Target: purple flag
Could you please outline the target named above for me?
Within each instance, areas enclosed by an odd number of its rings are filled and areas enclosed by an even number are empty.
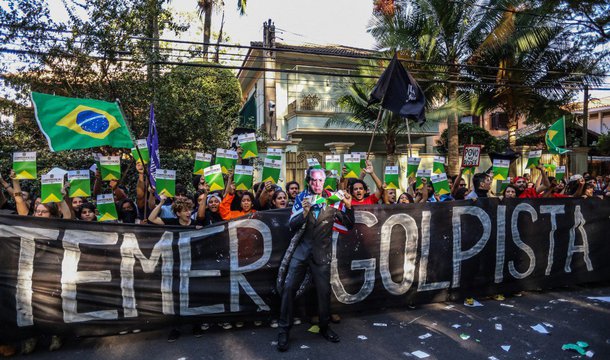
[[[156,187],[156,182],[154,176],[157,168],[160,168],[159,149],[158,136],[155,119],[154,112],[154,106],[152,103],[150,109],[149,125],[149,129],[148,133],[147,142],[150,158],[148,172],[149,176],[149,180],[152,187]]]

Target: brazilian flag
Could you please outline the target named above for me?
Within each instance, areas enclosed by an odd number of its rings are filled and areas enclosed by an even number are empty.
[[[118,148],[132,148],[134,145],[124,119],[117,104],[98,100],[71,98],[32,92],[31,96],[38,125],[48,141],[51,151],[58,151],[106,146]]]

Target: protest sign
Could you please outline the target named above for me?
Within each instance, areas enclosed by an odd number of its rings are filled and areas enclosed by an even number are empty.
[[[526,166],[526,168],[532,169],[538,166],[540,159],[542,155],[542,150],[536,150],[534,151],[529,151],[528,156],[528,160]]]
[[[398,189],[400,188],[399,179],[399,167],[397,166],[386,166],[385,168],[384,177],[384,181],[386,185],[386,189]]]
[[[258,151],[255,133],[247,133],[238,135],[238,142],[242,150],[243,150],[242,155],[242,159],[254,158],[258,156]]]
[[[156,169],[155,175],[156,185],[156,192],[160,195],[164,195],[168,197],[175,197],[176,179],[176,170]]]
[[[215,164],[221,166],[222,174],[228,174],[228,172],[233,170],[237,162],[238,156],[237,152],[233,150],[222,149],[218,148],[216,154]]]
[[[497,159],[493,159],[493,172],[494,174],[493,179],[498,180],[506,180],[508,177],[509,170],[510,164],[510,160]]]
[[[113,221],[118,219],[117,211],[114,199],[113,194],[100,194],[102,195],[97,195],[96,204],[99,214],[98,221],[102,222],[103,221]]]
[[[236,165],[234,175],[234,183],[237,190],[246,190],[246,191],[251,189],[253,184],[253,175],[254,167],[245,165]]]
[[[90,175],[88,170],[78,170],[68,171],[69,191],[69,197],[90,197],[91,195]]]
[[[433,168],[432,173],[437,174],[445,173],[445,168],[444,163],[445,165],[445,157],[441,156],[435,156],[433,162]]]
[[[277,160],[266,158],[263,163],[262,182],[270,181],[276,185],[279,180],[280,175],[281,171],[282,163],[280,160]]]
[[[441,195],[450,194],[451,192],[450,187],[447,176],[444,172],[440,174],[432,174],[430,180],[432,183],[435,193],[440,196]]]
[[[468,145],[464,145],[463,152],[462,165],[461,163],[462,168],[475,168],[479,166],[480,160],[481,149],[481,145],[475,145],[472,144]]]
[[[43,203],[58,202],[62,201],[63,197],[62,191],[63,187],[63,176],[59,177],[52,174],[41,175],[41,202]]]
[[[349,179],[350,178],[355,178],[355,179],[359,178],[360,174],[362,170],[361,163],[361,157],[359,153],[354,153],[350,154],[344,154],[343,160],[345,168],[346,166],[347,172],[344,177]]]
[[[102,180],[106,181],[115,180],[119,180],[121,176],[120,160],[120,156],[102,156],[99,160],[100,165],[100,169]]]
[[[148,148],[147,141],[146,139],[138,139],[136,142],[137,146],[137,150],[135,147],[131,149],[132,155],[135,161],[138,162],[145,164],[148,164],[150,160],[149,152]],[[143,158],[141,159],[138,153],[138,149]]]
[[[203,175],[203,170],[211,165],[212,159],[212,154],[203,153],[199,152],[196,152],[195,156],[195,160],[193,174],[198,175]]]
[[[37,177],[36,152],[14,152],[13,155],[13,169],[16,175],[15,179],[36,179]]]
[[[325,160],[325,169],[332,172],[333,170],[337,172],[335,173],[337,174],[341,173],[341,156],[339,155],[326,155]]]
[[[221,165],[217,164],[212,166],[211,166],[204,169],[204,176],[206,183],[210,186],[209,192],[220,190],[223,190],[225,187]]]
[[[407,160],[407,178],[412,178],[416,177],[417,172],[421,161],[421,158],[415,157],[409,157]]]
[[[278,148],[269,148],[267,149],[266,158],[277,160],[282,160],[282,150]]]

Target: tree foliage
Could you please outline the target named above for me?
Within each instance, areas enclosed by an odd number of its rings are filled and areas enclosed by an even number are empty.
[[[506,141],[498,139],[482,128],[472,124],[466,123],[460,123],[458,126],[458,136],[460,140],[459,145],[460,146],[471,144],[471,138],[473,144],[479,144],[483,146],[483,152],[489,153],[490,152],[501,152],[505,149],[507,145]],[[437,142],[437,150],[442,154],[446,154],[448,151],[448,131],[446,128],[441,134],[440,138]]]

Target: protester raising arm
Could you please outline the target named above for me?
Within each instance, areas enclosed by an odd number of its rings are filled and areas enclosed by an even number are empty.
[[[161,213],[161,208],[167,199],[167,196],[163,195],[160,195],[160,200],[159,202],[151,212],[149,216],[148,217],[148,221],[152,223],[160,225],[164,225],[166,223],[159,217],[160,211]]]
[[[376,185],[377,189],[376,193],[375,194],[377,199],[382,199],[383,193],[384,192],[383,183],[379,177],[375,174],[374,168],[371,161],[370,160],[366,160],[366,166],[364,170],[365,173],[370,175],[373,179]]]
[[[136,169],[138,173],[138,178],[136,190],[136,204],[139,209],[144,209],[146,204],[146,195],[147,193],[146,188],[146,184],[144,172],[144,167],[142,163],[138,161],[136,164]]]
[[[102,193],[102,182],[100,169],[96,169],[95,174],[95,178],[93,190],[93,198],[94,198]]]
[[[540,171],[540,175],[538,180],[537,178],[536,187],[536,193],[540,193],[550,188],[551,186],[548,176],[546,172],[542,163],[535,167]]]
[[[62,200],[59,204],[59,208],[62,214],[63,219],[75,219],[76,215],[74,210],[72,206],[72,202],[69,196],[69,183],[66,183],[62,190],[63,199]]]
[[[13,185],[12,184],[13,190],[13,195],[17,211],[18,214],[25,216],[29,214],[29,209],[27,204],[23,196],[19,181],[16,177],[16,173],[12,169],[9,177],[12,181]]]

